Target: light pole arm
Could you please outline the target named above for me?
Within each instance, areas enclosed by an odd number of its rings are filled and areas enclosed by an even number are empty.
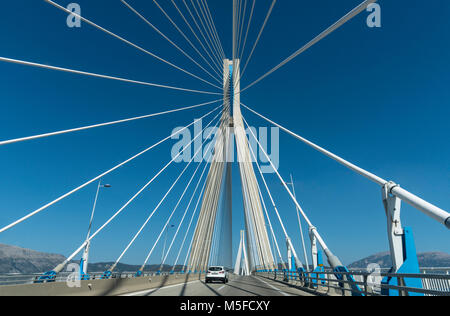
[[[89,239],[92,226],[94,216],[97,202],[100,188],[101,186],[101,178],[98,183],[97,189],[94,201],[93,208],[91,214],[88,230],[87,237],[86,239],[88,240]]]

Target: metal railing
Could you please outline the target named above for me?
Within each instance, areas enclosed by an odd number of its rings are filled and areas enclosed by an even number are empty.
[[[291,284],[294,286],[301,288],[319,295],[348,296],[354,295],[363,296],[384,296],[382,293],[389,290],[400,296],[420,295],[429,296],[450,296],[450,275],[446,274],[396,274],[380,272],[376,276],[367,272],[334,272],[328,270],[324,272],[304,272],[300,273],[292,271],[257,272],[256,275]],[[403,285],[407,279],[420,279],[424,288],[407,287]],[[397,285],[382,284],[381,279],[385,277],[389,277],[397,279]]]
[[[58,282],[66,282],[72,278],[80,278],[80,275],[73,272],[61,272],[52,279],[46,280],[40,280],[43,274],[42,273],[36,274],[8,274],[0,275],[0,286],[14,285],[27,284],[37,283]],[[139,276],[136,276],[136,272],[124,272],[120,273],[112,273],[107,279],[127,279],[139,277],[165,276],[174,275],[185,275],[184,273],[176,272],[173,273],[169,272],[146,272]],[[104,279],[104,272],[94,272],[96,273],[91,273],[87,276],[83,276],[82,280],[95,280]]]

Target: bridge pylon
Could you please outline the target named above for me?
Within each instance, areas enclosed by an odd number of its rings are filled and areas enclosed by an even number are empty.
[[[249,145],[241,112],[240,93],[240,59],[231,60],[225,59],[223,80],[224,106],[221,123],[216,138],[216,144],[208,176],[197,226],[194,235],[188,266],[188,271],[198,272],[205,271],[210,263],[211,249],[218,211],[221,206],[218,202],[224,198],[231,199],[231,164],[234,159],[231,138],[234,133],[241,179],[243,196],[247,246],[246,252],[248,256],[249,272],[259,267],[266,270],[275,270],[274,260],[265,223],[262,206],[259,194],[259,189],[250,154]],[[231,203],[228,204],[227,212],[231,212]],[[231,116],[231,104],[233,111],[233,116]]]
[[[234,274],[239,275],[250,275],[250,273],[247,254],[246,248],[247,248],[245,241],[245,232],[243,229],[240,233],[240,242],[238,252],[235,263],[234,272]]]
[[[230,146],[231,101],[230,62],[224,59],[223,78],[223,111],[220,125],[216,134],[216,142],[209,172],[207,178],[200,213],[194,235],[188,265],[187,271],[196,272],[205,272],[210,262],[211,250],[218,211],[221,206],[225,208],[228,213],[229,220],[231,221],[231,171]],[[231,240],[230,242],[230,262],[222,264],[231,266]],[[227,202],[220,206],[220,200]],[[231,239],[231,232],[228,228],[229,238]]]

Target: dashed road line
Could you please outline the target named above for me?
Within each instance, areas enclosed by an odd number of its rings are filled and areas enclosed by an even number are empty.
[[[265,281],[259,278],[255,278],[257,277],[254,278],[260,281],[269,286],[280,293],[285,296],[292,296],[284,292],[276,287]]]

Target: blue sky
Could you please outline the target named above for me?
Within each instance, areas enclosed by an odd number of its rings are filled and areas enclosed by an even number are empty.
[[[450,2],[443,0],[425,1],[380,1],[382,12],[382,27],[374,30],[366,26],[367,13],[362,14],[281,69],[244,93],[242,102],[333,152],[386,179],[395,181],[405,188],[444,209],[450,206],[449,90],[450,74]],[[170,134],[173,128],[186,125],[205,113],[210,107],[121,125],[0,147],[0,226],[4,226],[124,160]],[[0,139],[7,139],[152,113],[213,100],[217,97],[167,90],[0,63]],[[0,23],[0,56],[20,59],[145,81],[210,91],[214,89],[85,24],[79,30],[66,27],[66,14],[43,1],[11,1],[3,4],[3,14]],[[385,216],[379,187],[314,151],[286,134],[280,134],[280,173],[287,178],[291,172],[295,177],[297,194],[302,205],[332,250],[346,263],[388,248]],[[358,4],[357,0],[290,1],[279,0],[242,81],[244,87],[276,65]],[[68,255],[80,245],[85,235],[96,187],[94,184],[0,236],[0,242],[50,252]],[[205,78],[205,74],[133,14],[120,1],[78,0],[84,16],[137,44]],[[91,261],[114,261],[184,166],[179,164],[171,168],[100,235],[93,241]],[[101,191],[94,228],[104,222],[166,163],[171,160],[170,149],[174,142],[169,142],[104,178],[114,187]],[[402,216],[404,225],[413,227],[418,251],[450,251],[448,229],[403,203]],[[122,262],[141,264],[184,187],[179,184]],[[294,206],[274,174],[266,177],[294,242],[300,253],[300,242]],[[171,26],[151,1],[129,0],[131,4],[192,56],[196,53]],[[226,52],[231,59],[231,1],[209,1]],[[243,211],[237,166],[233,170],[233,243],[236,251],[240,231],[243,227]],[[269,0],[258,1],[246,51],[245,60],[270,4]],[[268,126],[265,122],[243,109],[244,116],[254,126]],[[181,26],[182,21],[167,1],[160,2]],[[284,244],[279,225],[274,224],[280,244]],[[181,207],[174,219],[175,225],[185,208]],[[149,262],[157,261],[161,254],[160,248]],[[60,1],[65,6],[71,1]]]

